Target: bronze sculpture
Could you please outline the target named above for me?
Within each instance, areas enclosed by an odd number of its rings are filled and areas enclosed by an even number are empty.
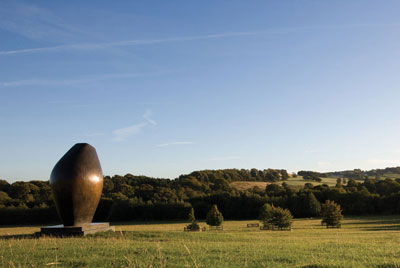
[[[59,215],[64,225],[59,226],[45,227],[41,228],[41,234],[48,235],[83,235],[100,231],[114,230],[114,227],[110,227],[108,223],[91,223],[100,200],[103,186],[103,176],[100,164],[95,148],[86,143],[78,143],[73,146],[57,163],[51,172],[50,183],[56,207]]]
[[[57,163],[53,169],[50,178],[50,183],[57,210],[65,226],[78,226],[84,224],[91,223],[102,193],[103,183],[103,176],[100,164],[95,148],[88,144],[84,143],[78,143],[73,146]]]

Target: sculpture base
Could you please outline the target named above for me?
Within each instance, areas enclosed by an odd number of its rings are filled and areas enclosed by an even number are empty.
[[[88,234],[93,234],[99,232],[111,231],[115,231],[115,227],[114,226],[110,226],[108,222],[103,222],[105,223],[95,223],[85,224],[81,226],[69,226],[59,225],[44,227],[41,228],[41,232],[37,233],[40,235],[43,236],[56,236],[60,237],[65,236],[84,236]]]

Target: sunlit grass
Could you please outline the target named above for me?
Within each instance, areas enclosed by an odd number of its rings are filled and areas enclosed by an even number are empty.
[[[381,267],[400,267],[400,217],[375,217],[354,217],[345,219],[341,229],[328,229],[320,225],[320,219],[294,220],[292,231],[261,231],[257,228],[247,228],[245,224],[257,221],[228,221],[224,223],[224,231],[190,232],[183,232],[184,223],[154,223],[150,224],[138,223],[116,225],[116,233],[104,233],[83,238],[32,238],[19,236],[23,234],[32,234],[40,229],[38,227],[0,228],[0,267],[42,267],[46,266],[73,267]],[[205,222],[200,222],[200,226],[205,226]]]
[[[280,185],[284,182],[288,184],[289,186],[298,187],[303,187],[306,183],[310,183],[314,185],[315,186],[319,185],[326,184],[329,186],[335,186],[338,179],[334,178],[322,178],[322,182],[310,181],[305,181],[302,176],[298,176],[296,177],[290,177],[285,181],[273,182]],[[253,189],[251,188],[257,187],[264,190],[268,184],[271,184],[269,182],[265,182],[245,181],[236,181],[231,183],[231,186],[236,189],[241,191],[246,190]]]

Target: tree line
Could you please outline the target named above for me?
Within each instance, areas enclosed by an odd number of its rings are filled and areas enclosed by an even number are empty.
[[[95,215],[95,221],[156,220],[182,220],[187,219],[189,213],[193,207],[196,219],[205,219],[212,206],[216,204],[226,219],[257,219],[261,207],[267,203],[290,211],[294,217],[312,217],[320,215],[321,209],[321,204],[328,200],[333,201],[341,206],[344,215],[377,214],[388,213],[395,214],[400,213],[400,179],[378,179],[364,178],[363,180],[347,179],[345,183],[342,178],[337,179],[336,186],[306,184],[302,187],[292,187],[285,182],[290,175],[284,170],[276,170],[270,169],[262,170],[226,169],[197,171],[179,177],[173,180],[130,175],[120,176],[104,176],[104,186],[101,200]],[[43,181],[15,182],[11,184],[4,180],[0,180],[0,224],[46,223],[59,222],[52,198],[51,190],[48,182]],[[231,181],[267,181],[271,182],[282,181],[282,185],[269,183],[265,189],[255,187],[246,191],[240,191],[230,186]]]

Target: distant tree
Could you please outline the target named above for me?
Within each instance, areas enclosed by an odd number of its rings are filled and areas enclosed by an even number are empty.
[[[273,169],[266,169],[268,170],[264,170],[265,176],[266,181],[275,182],[280,180],[282,175],[281,172]]]
[[[320,215],[321,211],[321,207],[320,202],[316,199],[315,195],[311,192],[309,193],[308,194],[306,199],[307,205],[306,203],[308,210],[310,216],[316,216]]]
[[[279,185],[277,184],[268,184],[266,187],[266,194],[269,196],[279,196],[285,193],[285,189]]]
[[[10,185],[7,181],[3,180],[0,179],[0,191],[6,192],[7,193],[10,187]]]
[[[312,183],[305,183],[304,185],[304,189],[312,189],[314,187]]]
[[[110,193],[114,190],[114,184],[110,177],[109,176],[105,176],[103,180],[103,192],[107,194]]]
[[[291,226],[293,217],[289,210],[278,207],[268,204],[264,204],[260,211],[259,218],[259,219],[263,224],[266,227],[272,227],[272,228],[276,227],[280,229],[286,228],[290,228]]]
[[[293,217],[291,213],[288,209],[278,208],[277,207],[278,211],[276,213],[276,226],[281,229],[286,228],[290,228],[292,224],[292,221]]]
[[[194,208],[191,208],[190,212],[189,213],[188,220],[191,222],[197,221],[196,220],[194,212]]]
[[[289,176],[288,172],[287,171],[287,170],[282,169],[281,171],[280,169],[281,179],[284,180],[288,180]]]
[[[336,187],[342,187],[342,178],[337,178],[336,183]]]
[[[270,223],[270,219],[272,218],[273,212],[273,205],[266,203],[261,208],[259,212],[259,220],[265,225],[271,224]]]
[[[326,201],[322,206],[321,210],[322,218],[322,224],[326,224],[327,228],[330,226],[340,228],[341,226],[341,221],[343,218],[341,209],[340,205],[336,204],[334,201],[326,200]]]
[[[208,213],[206,219],[206,223],[211,226],[220,226],[223,222],[223,217],[222,213],[218,210],[218,208],[216,204],[214,204]]]
[[[3,205],[9,202],[10,200],[11,202],[11,199],[6,192],[0,191],[0,205]]]
[[[250,171],[250,173],[251,177],[256,178],[257,178],[258,174],[258,170],[254,168],[253,167]]]
[[[190,210],[188,218],[190,222],[191,223],[186,226],[187,230],[192,231],[199,231],[200,229],[200,227],[197,222],[195,216],[194,212],[194,208],[190,208],[192,209]]]
[[[366,179],[364,183],[364,185],[368,190],[370,193],[374,193],[376,192],[376,188],[375,183],[372,179]]]
[[[353,179],[349,179],[351,180],[348,180],[347,185],[347,187],[357,187],[358,186],[358,182]]]
[[[17,182],[13,182],[15,183],[11,184],[9,192],[10,197],[20,200],[25,200],[26,196],[29,194],[30,190],[30,183],[26,182],[19,181]]]

